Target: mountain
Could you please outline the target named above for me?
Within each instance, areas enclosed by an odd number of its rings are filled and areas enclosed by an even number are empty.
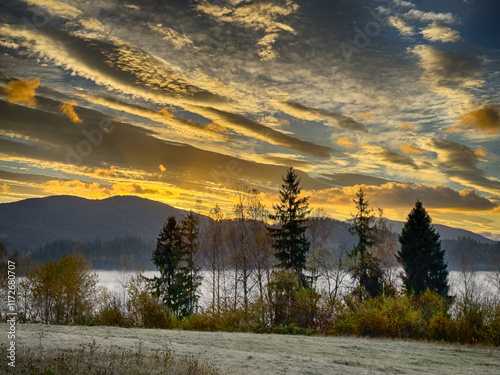
[[[92,200],[71,196],[50,196],[52,197],[29,199],[17,202],[0,204],[0,239],[5,245],[9,253],[32,254],[34,259],[42,262],[48,259],[57,260],[62,253],[69,252],[76,246],[91,260],[96,268],[112,269],[118,267],[121,256],[134,255],[136,264],[151,268],[151,255],[157,237],[168,216],[174,215],[178,219],[182,219],[187,212],[162,203],[133,196],[119,196],[101,200]],[[465,252],[468,258],[482,270],[491,268],[490,262],[493,256],[500,256],[500,242],[496,242],[466,230],[453,228],[442,225],[435,225],[436,230],[440,233],[443,247],[446,251],[446,259],[451,269],[459,269],[461,254]],[[328,246],[352,249],[357,239],[349,233],[350,224],[332,219],[326,223],[326,231],[330,233]],[[404,223],[391,221],[393,233],[399,234]]]
[[[24,254],[55,240],[61,239],[84,242],[99,239],[105,240],[130,236],[150,240],[156,238],[168,216],[174,215],[178,218],[184,217],[185,211],[177,209],[162,203],[133,196],[117,196],[102,200],[92,200],[71,196],[49,196],[51,197],[28,199],[16,202],[0,204],[0,239],[5,245],[9,252],[18,252]]]

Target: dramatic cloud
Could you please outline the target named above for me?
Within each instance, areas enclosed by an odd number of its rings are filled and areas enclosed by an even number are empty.
[[[171,28],[165,27],[161,24],[154,25],[148,24],[149,28],[154,32],[159,34],[163,36],[163,39],[169,41],[173,45],[175,49],[179,49],[185,46],[189,46],[196,50],[199,50],[199,48],[195,47],[193,41],[188,37],[179,33]]]
[[[334,150],[328,147],[316,144],[293,137],[265,126],[257,122],[236,114],[218,110],[213,108],[199,107],[189,107],[195,112],[225,127],[233,130],[239,133],[271,144],[288,148],[321,158],[328,158]]]
[[[448,130],[450,132],[472,129],[492,134],[499,133],[500,131],[500,110],[497,106],[489,104],[482,107],[476,110],[463,114],[456,125]]]
[[[292,116],[305,120],[323,122],[327,125],[333,126],[348,130],[362,131],[366,131],[364,126],[353,119],[349,117],[329,112],[324,110],[307,107],[298,103],[290,102],[278,102],[274,104],[278,109]]]
[[[492,210],[498,206],[486,198],[480,196],[475,192],[471,190],[458,191],[442,186],[434,186],[434,187],[418,184],[411,185],[391,182],[378,186],[365,186],[366,194],[372,207],[391,208],[396,208],[411,207],[417,199],[423,201],[426,207],[437,209],[451,209],[468,211],[471,210]],[[352,199],[360,186],[356,185],[342,188],[333,188],[313,192],[310,199],[312,204],[320,204],[320,203],[332,205],[352,205]]]
[[[76,123],[82,123],[82,121],[77,114],[74,109],[74,108],[77,104],[75,100],[71,100],[64,103],[61,103],[58,108],[64,114],[73,122]]]
[[[35,78],[33,79],[28,79],[16,81],[11,81],[8,85],[4,90],[4,91],[8,98],[9,102],[14,103],[24,103],[31,106],[35,106],[37,104],[37,100],[35,98],[35,90],[39,87],[40,83],[40,78]]]
[[[481,84],[480,61],[476,58],[461,53],[450,51],[439,50],[431,46],[425,45],[419,45],[410,50],[420,58],[420,65],[424,70],[424,74],[423,78],[438,86],[449,86],[474,87]]]
[[[273,0],[257,1],[228,1],[224,4],[213,4],[206,0],[198,0],[194,8],[210,16],[218,22],[236,24],[250,29],[263,31],[267,34],[257,42],[260,48],[259,55],[262,60],[272,60],[278,56],[277,52],[273,50],[273,46],[280,32],[287,32],[295,34],[295,30],[290,26],[283,22],[285,17],[297,12],[299,7],[296,3],[291,0],[271,1]]]
[[[497,195],[500,194],[500,181],[487,178],[484,171],[476,166],[481,160],[474,150],[467,146],[446,140],[439,140],[435,139],[430,141],[429,148],[438,153],[438,157],[440,168],[443,172],[449,176],[451,180],[466,186],[482,191]]]
[[[432,42],[444,42],[442,43],[451,42],[457,42],[461,40],[459,32],[450,28],[450,27],[441,26],[435,23],[434,23],[421,30],[421,34],[423,35],[424,39],[428,40]]]
[[[57,0],[22,0],[30,5],[34,5],[45,9],[49,12],[58,16],[65,18],[71,19],[76,18],[82,15],[82,13],[79,9],[65,3],[61,2]]]

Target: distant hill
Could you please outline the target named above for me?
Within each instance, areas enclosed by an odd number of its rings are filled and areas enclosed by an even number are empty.
[[[92,200],[71,196],[49,196],[51,197],[28,199],[16,202],[0,204],[0,239],[5,245],[9,252],[18,252],[24,254],[55,240],[61,239],[84,242],[99,239],[105,240],[130,236],[150,240],[156,238],[168,216],[173,215],[180,219],[185,215],[185,211],[177,209],[162,203],[133,196],[119,196],[101,200]]]
[[[136,264],[151,267],[150,257],[157,237],[167,217],[173,215],[182,220],[187,212],[162,203],[133,196],[119,196],[101,200],[92,200],[71,196],[50,196],[52,197],[29,199],[17,202],[0,204],[0,239],[5,245],[9,253],[18,252],[22,254],[32,253],[35,260],[58,259],[61,253],[70,251],[76,247],[92,260],[96,268],[105,268],[110,269],[118,267],[120,255],[134,255]],[[453,228],[442,225],[435,225],[436,230],[440,233],[443,247],[447,251],[446,258],[451,269],[458,269],[460,254],[466,252],[470,260],[483,270],[490,269],[489,265],[492,254],[500,255],[500,242],[496,242],[466,230]],[[349,233],[349,223],[329,219],[328,230],[331,234],[329,246],[343,246],[350,250],[356,243],[356,238]],[[403,223],[391,221],[392,227],[396,235],[400,233]]]

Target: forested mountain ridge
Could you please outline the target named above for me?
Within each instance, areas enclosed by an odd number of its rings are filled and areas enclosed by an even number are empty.
[[[0,239],[5,245],[9,253],[18,252],[22,254],[31,253],[34,259],[41,262],[51,259],[56,260],[63,253],[77,248],[91,260],[95,268],[112,269],[119,267],[121,257],[133,255],[135,265],[152,269],[151,256],[158,235],[168,216],[174,215],[181,220],[187,212],[162,203],[133,196],[119,196],[101,200],[92,200],[71,196],[50,196],[52,197],[29,199],[17,202],[0,204]],[[488,270],[491,256],[500,253],[500,243],[465,230],[435,225],[436,230],[441,234],[442,243],[450,269],[458,269],[460,265],[460,253],[465,252],[468,258],[479,269]],[[356,238],[349,233],[350,224],[332,219],[327,221],[330,234],[327,246],[343,246],[350,250],[356,242]],[[390,222],[395,236],[399,233],[403,223],[399,222]]]

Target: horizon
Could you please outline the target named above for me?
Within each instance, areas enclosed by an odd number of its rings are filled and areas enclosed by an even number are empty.
[[[123,4],[115,0],[7,0],[0,4],[0,204],[57,195],[67,195],[90,199],[103,199],[123,195],[137,196],[186,210],[220,205],[226,213],[232,211],[240,186],[260,190],[263,203],[271,210],[287,168],[292,165],[301,176],[304,195],[309,196],[311,209],[323,208],[334,219],[346,221],[355,210],[352,200],[360,186],[364,186],[371,209],[381,208],[388,219],[404,222],[419,198],[435,223],[466,230],[500,241],[500,46],[496,37],[500,31],[495,15],[500,13],[500,4],[465,1],[439,1],[368,0],[325,2],[286,0],[255,2],[250,0],[130,1]]]
[[[101,198],[87,198],[75,195],[60,194],[62,195],[54,195],[39,197],[28,198],[17,201],[5,202],[1,202],[0,205],[20,202],[33,199],[39,199],[61,197],[65,197],[76,198],[93,201],[101,201],[116,198],[124,198],[128,197],[137,198],[167,205],[167,206],[187,212],[192,211],[203,216],[210,217],[210,213],[209,210],[214,207],[198,207],[198,210],[191,209],[187,210],[181,207],[177,207],[161,201],[147,198],[135,195],[118,195]],[[483,235],[483,234],[471,231],[461,227],[453,227],[438,223],[431,222],[433,226],[438,225],[442,225],[450,229],[467,231],[473,234],[481,236],[487,239],[500,242],[500,241]],[[225,214],[224,220],[230,220],[234,219],[234,212],[230,210],[223,213]],[[329,219],[336,220],[343,223],[348,223],[351,219],[338,219],[328,215],[326,218]],[[404,224],[407,220],[398,220],[388,219],[392,222]],[[392,227],[392,233],[399,233],[395,231]],[[314,213],[312,211],[310,217],[313,217]],[[379,220],[377,216],[375,220]],[[436,232],[440,232],[437,228]]]

